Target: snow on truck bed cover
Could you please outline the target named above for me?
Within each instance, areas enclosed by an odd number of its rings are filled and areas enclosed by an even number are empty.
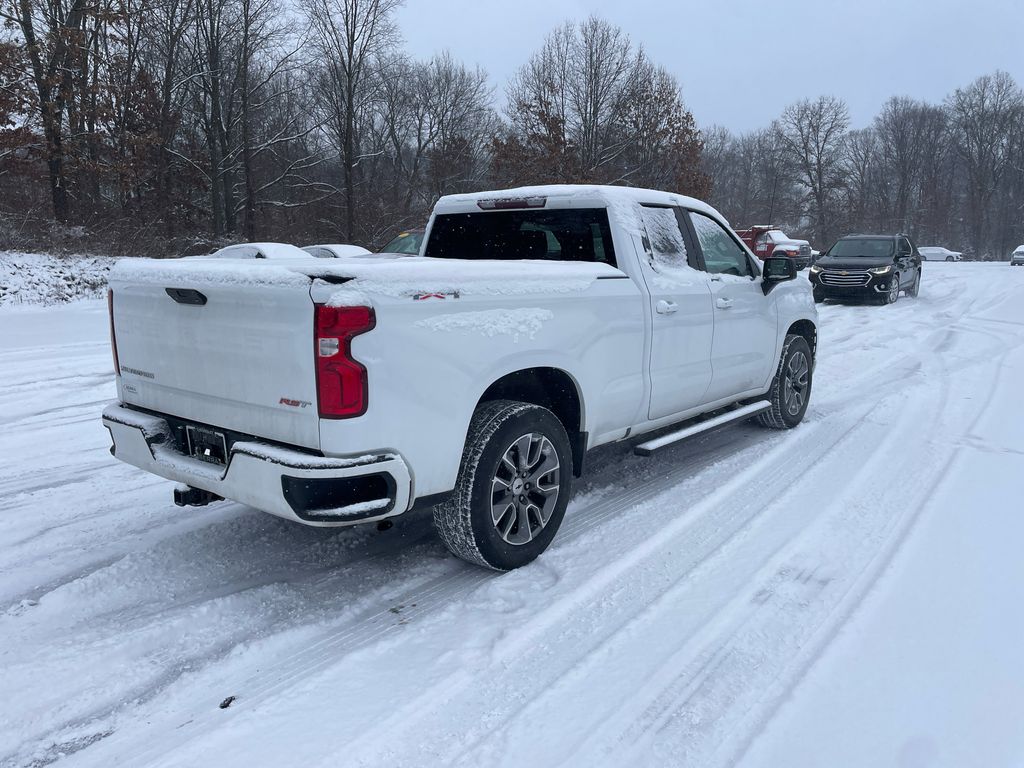
[[[438,259],[419,257],[403,257],[390,260],[356,263],[329,263],[311,258],[307,261],[284,263],[252,260],[176,261],[149,259],[122,259],[111,273],[110,283],[140,283],[165,285],[308,286],[314,278],[345,280],[332,295],[329,303],[338,306],[349,302],[366,299],[368,295],[403,296],[407,294],[457,292],[469,295],[521,295],[535,293],[567,293],[583,291],[597,278],[623,275],[617,268],[602,263],[531,260],[504,261],[482,260],[477,261]]]

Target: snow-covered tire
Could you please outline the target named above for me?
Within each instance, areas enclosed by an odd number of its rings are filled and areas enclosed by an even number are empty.
[[[913,298],[917,298],[919,295],[922,276],[920,269],[919,268],[913,287],[904,291],[909,297]]]
[[[758,414],[757,422],[764,427],[781,430],[790,429],[798,425],[803,419],[811,393],[813,372],[813,362],[810,346],[802,336],[790,334],[785,339],[778,369],[766,398],[773,404],[771,408]],[[794,409],[794,389],[799,389],[800,399],[798,407]],[[793,382],[793,377],[803,371],[803,383]]]
[[[898,301],[901,288],[901,282],[898,274],[894,274],[891,279],[891,286],[889,290],[882,295],[880,302],[883,305],[894,304]]]
[[[507,571],[530,563],[549,546],[561,523],[572,491],[572,449],[564,426],[550,410],[533,404],[507,400],[482,403],[473,415],[455,488],[449,498],[434,508],[434,525],[440,537],[452,553],[469,562],[497,570]],[[550,460],[557,460],[557,467],[544,473],[549,491],[554,477],[557,488],[553,502],[539,491],[541,483],[538,479],[533,490],[538,496],[530,496],[530,485],[526,485],[526,495],[510,495],[515,525],[503,535],[498,526],[510,518],[502,517],[496,524],[492,510],[502,502],[496,502],[495,487],[501,488],[503,472],[509,473],[514,460],[523,454],[517,448],[527,437],[527,455],[537,448],[538,470],[549,466]],[[528,540],[514,544],[508,539],[527,535],[521,525],[523,519],[530,530]],[[519,475],[518,470],[512,473],[512,482],[521,486],[531,478]],[[539,518],[546,511],[546,521]],[[539,524],[534,532],[533,523]]]

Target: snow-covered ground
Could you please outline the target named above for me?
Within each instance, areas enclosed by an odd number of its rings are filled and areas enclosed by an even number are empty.
[[[741,426],[640,459],[624,444],[597,450],[553,547],[534,564],[505,576],[483,571],[450,557],[431,532],[428,514],[409,515],[388,531],[309,529],[229,503],[185,511],[171,505],[171,484],[112,460],[98,413],[113,391],[104,302],[0,311],[0,765],[162,766],[425,766],[985,766],[1024,766],[1024,494],[1024,273],[1000,264],[927,264],[922,297],[889,307],[824,305],[814,393],[806,423],[788,434]]]
[[[0,307],[8,305],[28,305],[64,303],[84,298],[96,298],[102,296],[106,286],[106,275],[116,260],[108,257],[82,256],[64,256],[0,251]]]

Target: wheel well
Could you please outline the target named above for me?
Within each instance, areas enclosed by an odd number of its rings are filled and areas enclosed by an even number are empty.
[[[574,381],[566,372],[555,368],[538,367],[526,369],[507,374],[490,385],[480,398],[478,404],[492,400],[505,399],[531,403],[548,409],[559,419],[568,434],[573,451],[574,474],[578,477],[582,474],[584,454],[586,450],[587,434],[581,430],[582,418],[581,397]]]
[[[802,336],[807,342],[810,348],[812,355],[812,361],[816,358],[817,331],[815,325],[810,320],[800,320],[793,323],[787,331],[787,335],[792,334]]]

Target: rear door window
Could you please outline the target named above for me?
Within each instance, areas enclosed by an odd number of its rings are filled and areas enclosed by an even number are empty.
[[[675,209],[670,207],[643,206],[640,211],[647,235],[648,244],[656,266],[666,267],[670,269],[688,267],[688,253],[683,233],[680,227]]]
[[[689,214],[702,254],[706,271],[712,274],[726,274],[744,277],[754,277],[754,272],[746,252],[739,244],[718,222],[707,216],[691,211]]]

